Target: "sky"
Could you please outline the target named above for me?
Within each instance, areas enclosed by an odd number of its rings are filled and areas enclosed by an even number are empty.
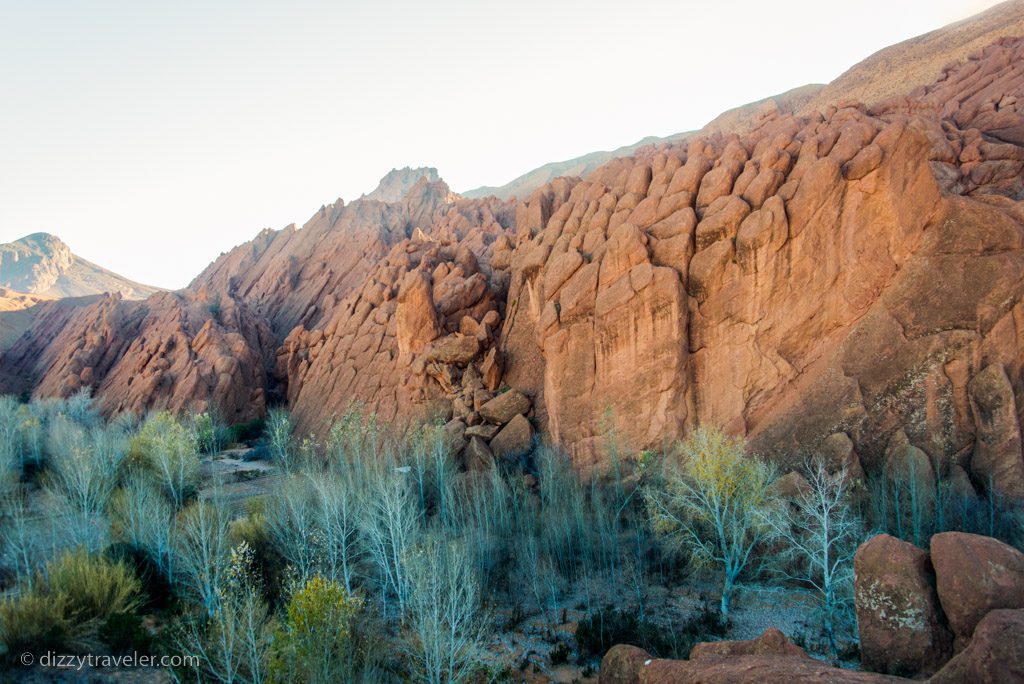
[[[0,244],[40,230],[58,235],[79,255],[132,279],[160,287],[181,288],[220,253],[252,238],[261,228],[305,223],[325,202],[356,199],[394,166],[435,166],[454,191],[506,182],[545,163],[700,127],[724,110],[811,82],[825,83],[882,47],[945,25],[996,4],[993,0],[781,0],[696,2],[651,0],[523,0],[498,4],[487,0],[392,1],[242,0],[0,0]]]

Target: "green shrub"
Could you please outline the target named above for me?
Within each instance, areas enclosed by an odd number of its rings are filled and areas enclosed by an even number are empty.
[[[368,667],[368,656],[375,651],[359,623],[363,610],[363,601],[348,594],[342,585],[337,582],[317,576],[307,581],[291,598],[286,606],[284,624],[277,632],[270,669],[271,680],[278,682],[305,682],[358,681],[362,672]]]
[[[69,552],[47,564],[45,577],[41,578],[38,585],[42,594],[62,600],[66,618],[78,624],[97,619],[102,620],[115,613],[126,613],[134,611],[140,604],[141,582],[126,563],[88,554],[83,548]]]
[[[64,601],[59,597],[45,595],[40,592],[28,592],[0,602],[0,639],[6,648],[7,657],[15,657],[22,652],[29,651],[35,652],[41,649],[57,649],[64,646],[69,630],[69,624],[66,618]]]

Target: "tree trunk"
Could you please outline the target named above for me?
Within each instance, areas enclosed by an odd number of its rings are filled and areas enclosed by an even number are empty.
[[[729,612],[730,596],[732,588],[732,581],[727,578],[723,586],[723,588],[720,605],[720,623],[725,624],[728,620]]]

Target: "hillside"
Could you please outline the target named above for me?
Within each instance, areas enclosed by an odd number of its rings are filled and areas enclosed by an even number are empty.
[[[465,198],[474,199],[492,196],[505,200],[514,199],[527,199],[534,190],[561,176],[584,176],[613,158],[626,156],[647,145],[682,139],[691,133],[686,132],[664,137],[649,136],[635,143],[623,146],[610,151],[595,151],[582,156],[558,162],[551,162],[526,173],[501,186],[484,186],[468,190],[461,193]]]
[[[1024,36],[1024,0],[1009,0],[967,19],[883,49],[857,64],[826,86],[802,108],[801,113],[822,110],[830,104],[843,99],[858,100],[870,106],[892,98],[902,97],[933,82],[946,66],[961,62],[1002,36]]]
[[[0,287],[23,293],[42,296],[46,298],[77,297],[107,292],[120,294],[129,299],[143,299],[157,292],[158,288],[139,284],[92,263],[72,253],[69,247],[55,236],[45,233],[35,233],[10,243],[0,244]]]

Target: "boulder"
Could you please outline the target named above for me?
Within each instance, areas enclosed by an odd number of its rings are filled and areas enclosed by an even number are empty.
[[[929,684],[1001,684],[1013,682],[1024,682],[1024,610],[1014,610],[999,609],[990,612],[979,622],[969,645],[928,680]]]
[[[463,461],[467,470],[474,471],[486,471],[493,465],[494,461],[493,454],[486,442],[478,436],[470,436],[468,443],[463,454]]]
[[[485,420],[496,425],[504,425],[513,419],[513,417],[527,413],[531,406],[530,400],[523,394],[515,390],[510,390],[496,396],[478,407],[478,411]]]
[[[527,453],[532,449],[533,435],[532,426],[524,416],[517,415],[490,441],[490,448],[496,459],[514,459]]]
[[[497,348],[493,347],[485,356],[481,366],[480,372],[484,386],[491,391],[496,391],[500,385],[503,371],[503,360]]]
[[[952,631],[959,641],[970,639],[976,627],[986,614],[995,609],[1024,609],[1024,554],[1005,543],[989,537],[959,532],[946,532],[932,536],[930,554],[936,577],[937,594]]]
[[[644,650],[636,646],[625,644],[612,646],[601,661],[599,680],[600,684],[633,684],[638,681],[639,672],[644,663],[651,660],[651,656]]]
[[[952,652],[952,637],[943,622],[928,554],[919,548],[883,533],[863,543],[857,550],[854,561],[856,610],[861,644],[861,664],[868,670],[904,676],[931,674],[947,661]]]
[[[499,426],[491,424],[482,423],[468,427],[466,431],[467,438],[475,436],[487,441],[491,440],[500,430]]]
[[[793,500],[806,493],[810,490],[810,485],[805,477],[797,471],[792,471],[777,479],[773,486],[776,493],[781,497],[785,499]]]
[[[465,366],[478,354],[480,345],[478,340],[474,337],[463,336],[458,334],[453,334],[432,341],[425,347],[423,357],[426,362],[434,361],[443,364],[449,364],[459,366]]]
[[[728,655],[710,655],[688,660],[654,659],[644,650],[634,646],[618,645],[608,651],[601,663],[599,682],[603,684],[763,684],[781,682],[788,684],[818,684],[825,682],[838,684],[899,682],[904,680],[887,675],[835,668],[806,656],[775,653]]]
[[[453,454],[459,454],[467,445],[465,434],[466,430],[466,425],[464,421],[460,419],[453,419],[444,425],[443,429],[443,433],[446,445]]]
[[[788,656],[807,659],[811,658],[804,650],[793,643],[777,628],[768,628],[758,638],[751,640],[719,641],[698,643],[693,648],[689,656],[690,661],[709,658],[754,655],[769,655]]]
[[[429,274],[420,270],[408,272],[402,283],[398,297],[398,305],[395,313],[397,345],[400,354],[418,353],[430,342],[442,334],[431,295],[431,282]]]
[[[844,469],[851,484],[862,483],[865,476],[860,460],[854,449],[853,443],[847,434],[843,432],[838,432],[825,439],[820,448],[820,452],[831,472]]]

